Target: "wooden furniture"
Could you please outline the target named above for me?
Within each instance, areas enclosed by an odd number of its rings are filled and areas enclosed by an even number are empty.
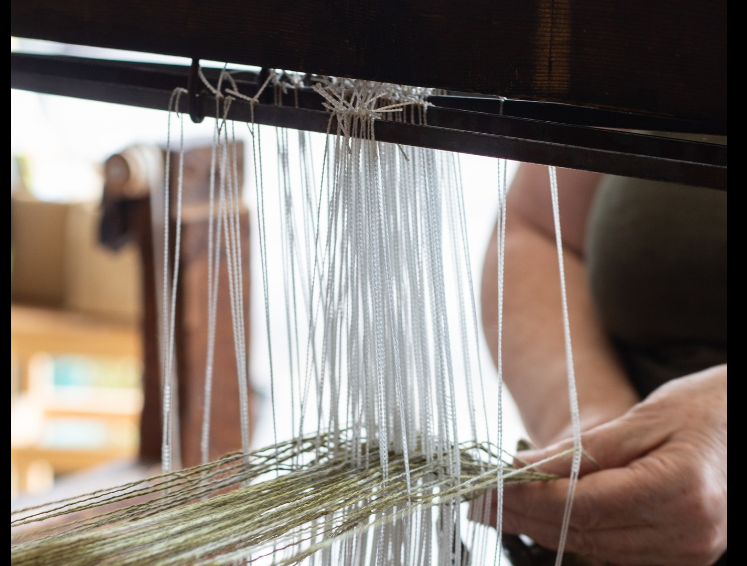
[[[141,357],[141,336],[136,325],[104,321],[89,315],[16,305],[11,305],[11,346],[12,374],[14,381],[11,385],[11,496],[34,487],[34,483],[50,481],[50,476],[75,472],[116,460],[131,459],[137,454],[137,442],[107,443],[92,447],[65,447],[50,445],[44,441],[45,429],[56,422],[75,421],[80,424],[87,422],[117,429],[137,431],[142,405],[142,394],[136,390],[105,391],[97,388],[89,388],[82,399],[76,400],[60,394],[47,381],[31,375],[30,368],[35,355],[74,355],[137,359]]]
[[[41,462],[48,467],[48,474],[66,474],[121,459],[138,460],[147,465],[161,461],[161,363],[159,354],[158,309],[156,294],[156,266],[151,228],[150,190],[161,190],[148,184],[154,176],[134,169],[133,152],[124,152],[114,158],[120,160],[119,168],[107,167],[107,184],[105,188],[102,239],[107,246],[118,248],[128,242],[136,243],[140,253],[143,300],[141,325],[112,323],[78,313],[11,305],[11,374],[18,377],[10,395],[20,402],[19,409],[39,421],[66,419],[96,419],[107,422],[122,421],[140,429],[139,453],[130,448],[103,446],[94,450],[57,448],[42,445],[36,437],[11,444],[11,466],[17,490],[25,490]],[[179,381],[180,436],[184,466],[200,463],[200,439],[202,426],[208,318],[207,307],[208,240],[209,210],[207,199],[210,169],[211,147],[196,147],[185,153],[184,203],[176,325],[176,356]],[[79,402],[47,395],[32,383],[29,374],[29,362],[39,353],[51,355],[77,355],[138,358],[143,360],[143,394],[130,391],[102,394]],[[222,259],[217,321],[211,429],[211,457],[216,458],[241,446],[237,374],[235,360],[225,251]],[[244,239],[243,252],[245,321],[249,346],[249,244]],[[243,235],[249,232],[248,211],[244,209],[240,213]],[[175,231],[175,214],[172,214],[172,235]],[[243,177],[243,161],[236,167]],[[243,145],[235,153],[243,157]],[[162,167],[163,155],[156,149]]]
[[[142,348],[139,330],[136,325],[106,321],[85,314],[11,304],[11,357],[15,359],[19,365],[18,372],[20,376],[19,391],[27,391],[29,387],[28,365],[34,354],[43,353],[51,355],[75,354],[93,356],[127,357],[140,358]]]

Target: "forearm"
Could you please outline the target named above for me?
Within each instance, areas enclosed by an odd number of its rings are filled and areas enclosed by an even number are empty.
[[[526,223],[518,214],[509,214],[506,243],[505,288],[503,351],[505,381],[518,405],[529,433],[535,443],[541,446],[551,443],[570,433],[571,418],[569,409],[566,362],[562,323],[562,308],[556,246],[553,240]],[[576,373],[583,428],[588,428],[621,415],[639,400],[617,359],[616,355],[601,327],[594,310],[582,260],[576,253],[565,251],[565,266]],[[497,241],[494,233],[487,255],[483,277],[483,317],[486,334],[494,359],[497,359]]]

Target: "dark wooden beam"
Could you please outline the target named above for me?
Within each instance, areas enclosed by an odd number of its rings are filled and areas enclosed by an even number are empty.
[[[436,105],[428,108],[428,126],[381,120],[376,121],[375,134],[378,141],[517,160],[556,166],[715,188],[725,190],[727,181],[727,151],[725,146],[594,128],[449,108]],[[169,66],[11,53],[11,88],[161,109],[166,108],[173,89],[187,84],[188,67]],[[321,96],[307,88],[288,93],[283,105],[273,104],[272,93],[268,88],[268,98],[253,108],[243,100],[233,101],[228,117],[234,120],[325,133],[330,127],[330,114],[321,108]],[[215,110],[215,98],[204,89],[195,102],[200,115],[208,115]],[[255,74],[248,83],[239,79],[240,91],[250,95],[257,91],[259,81]],[[598,110],[588,110],[589,115],[606,113]],[[523,103],[543,107],[546,103]],[[437,102],[451,97],[433,97]],[[217,70],[205,69],[209,76]],[[648,122],[661,121],[643,117]]]
[[[218,3],[181,0],[103,2],[99,0],[11,0],[11,35],[70,43],[200,58],[356,78],[604,108],[685,119],[727,122],[727,0],[628,0],[624,2],[589,0],[378,0],[363,3],[344,0],[290,0],[283,2],[228,0]]]

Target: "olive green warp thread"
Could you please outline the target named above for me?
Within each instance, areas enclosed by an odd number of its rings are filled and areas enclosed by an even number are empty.
[[[496,486],[496,466],[486,464],[497,460],[494,445],[468,443],[461,446],[462,474],[459,479],[450,478],[444,462],[421,454],[410,458],[411,493],[407,492],[403,455],[391,454],[387,481],[380,466],[365,468],[355,466],[347,441],[328,448],[327,453],[318,458],[317,436],[282,443],[245,456],[238,452],[206,465],[164,475],[40,507],[11,512],[11,563],[18,566],[63,564],[73,566],[106,563],[120,565],[232,564],[241,559],[255,560],[285,550],[284,558],[275,564],[297,564],[323,548],[378,525],[395,521],[426,507],[439,505],[450,500],[469,500]],[[510,483],[547,480],[555,478],[532,467],[516,468],[505,462],[504,481]],[[315,458],[305,465],[294,465],[302,455]],[[370,446],[372,461],[378,461],[378,447]],[[276,478],[272,472],[279,468],[286,472]],[[136,500],[128,507],[116,507]],[[98,510],[97,516],[84,516]]]

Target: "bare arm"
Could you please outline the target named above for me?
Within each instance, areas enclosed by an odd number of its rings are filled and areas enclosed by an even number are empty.
[[[585,463],[577,489],[567,548],[595,561],[635,565],[710,566],[727,549],[727,366],[719,366],[669,382],[640,403],[595,315],[582,257],[586,220],[600,177],[584,173],[560,170],[561,211],[569,305],[585,448],[602,467],[601,471]],[[522,461],[536,462],[570,447],[570,440],[546,446],[570,436],[558,271],[547,172],[545,167],[522,166],[509,196],[506,248],[506,291],[504,344],[505,378],[534,441],[546,449],[522,454]],[[557,548],[568,490],[568,479],[517,486],[505,490],[503,532],[526,535],[549,548]],[[487,335],[496,356],[497,288],[496,235],[487,254],[483,279],[483,316]],[[568,458],[542,469],[562,475],[568,474]],[[496,524],[497,510],[494,504],[491,524]]]
[[[537,445],[544,446],[570,435],[570,413],[567,400],[567,380],[562,328],[560,288],[548,173],[545,166],[522,165],[509,193],[506,250],[505,286],[504,355],[505,380],[518,405],[530,435]],[[600,179],[600,175],[568,170],[559,170],[560,204],[571,322],[583,427],[587,429],[622,415],[639,400],[601,327],[593,308],[582,255],[587,216]],[[494,359],[497,359],[497,240],[494,232],[485,260],[482,289],[482,314],[486,334]]]

